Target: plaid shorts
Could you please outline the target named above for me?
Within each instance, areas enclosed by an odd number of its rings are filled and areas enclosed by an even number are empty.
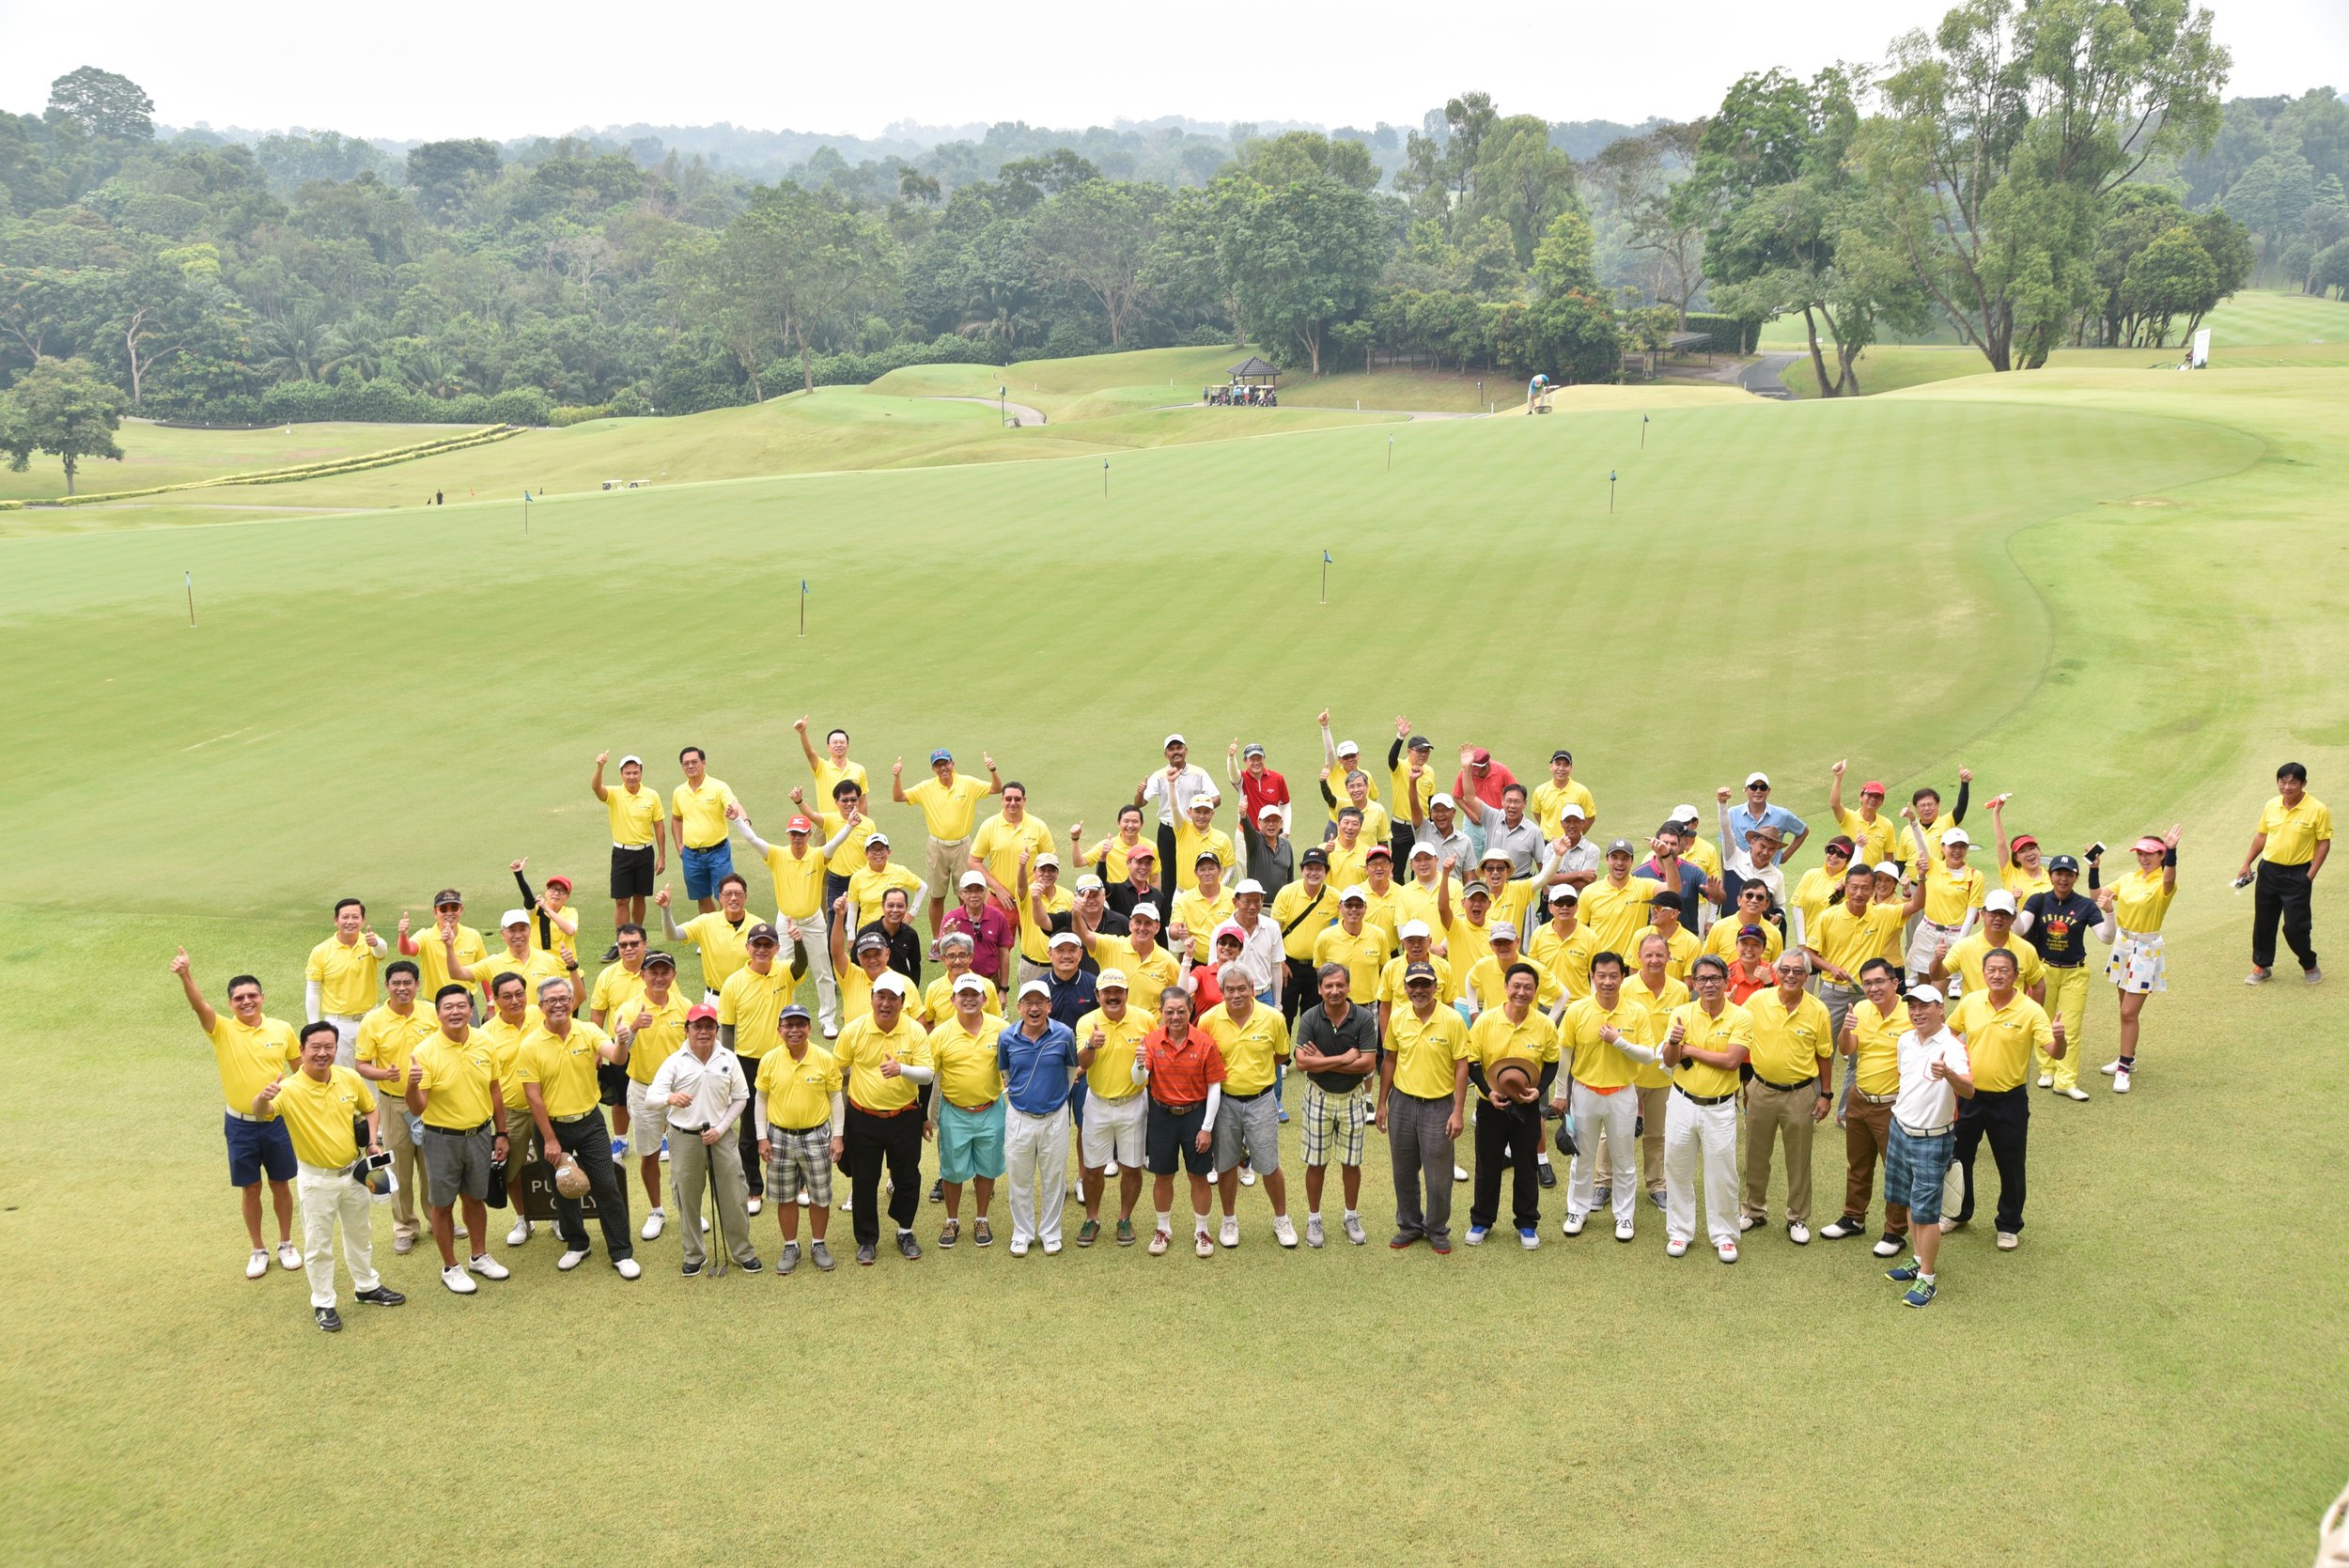
[[[831,1130],[827,1125],[803,1132],[791,1132],[778,1126],[770,1127],[770,1153],[767,1172],[767,1192],[777,1203],[795,1203],[801,1191],[805,1191],[813,1206],[831,1206],[832,1164],[830,1154]]]
[[[1885,1201],[1908,1204],[1912,1227],[1937,1223],[1941,1216],[1944,1180],[1953,1161],[1954,1142],[1953,1125],[1930,1137],[1916,1137],[1896,1120],[1891,1125],[1886,1153]]]
[[[1344,1094],[1334,1094],[1309,1080],[1304,1093],[1302,1110],[1302,1150],[1304,1163],[1310,1167],[1326,1167],[1333,1151],[1341,1165],[1359,1167],[1363,1163],[1367,1125],[1373,1119],[1371,1079],[1366,1077],[1361,1087]]]

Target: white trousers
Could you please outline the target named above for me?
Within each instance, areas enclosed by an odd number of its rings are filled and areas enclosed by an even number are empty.
[[[1634,1219],[1640,1188],[1638,1163],[1641,1141],[1635,1131],[1639,1108],[1638,1089],[1627,1087],[1604,1095],[1574,1080],[1570,1103],[1578,1153],[1572,1161],[1568,1203],[1570,1212],[1580,1217],[1593,1211],[1595,1198],[1595,1151],[1602,1127],[1612,1168],[1610,1179],[1611,1211],[1618,1223],[1630,1223]]]
[[[1065,1107],[1048,1115],[1034,1116],[1007,1105],[1005,1122],[1005,1177],[1015,1241],[1059,1243],[1066,1189],[1069,1121]]]
[[[303,1226],[304,1263],[314,1308],[336,1306],[334,1246],[337,1219],[341,1226],[344,1256],[356,1291],[375,1290],[381,1282],[371,1263],[370,1194],[343,1170],[299,1164],[296,1188]]]
[[[1699,1106],[1676,1089],[1668,1094],[1663,1157],[1665,1172],[1667,1229],[1672,1237],[1691,1238],[1695,1235],[1698,1163],[1701,1153],[1707,1233],[1715,1245],[1735,1240],[1738,1234],[1739,1208],[1736,1149],[1736,1106],[1734,1099],[1717,1106]]]
[[[334,1015],[324,1015],[323,1020],[333,1025],[336,1032],[337,1041],[336,1064],[348,1067],[355,1067],[355,1040],[362,1019],[356,1016]]]
[[[832,970],[825,912],[820,908],[816,914],[794,921],[801,936],[796,942],[786,942],[780,955],[786,964],[799,964],[815,976],[818,1004],[818,1023],[827,1035],[836,1032],[842,1024],[837,987]],[[780,912],[777,917],[778,931],[786,929]]]

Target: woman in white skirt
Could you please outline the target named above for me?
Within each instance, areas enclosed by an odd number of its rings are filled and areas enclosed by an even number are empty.
[[[2132,846],[2139,868],[2093,894],[2099,906],[2112,915],[2119,930],[2107,972],[2118,990],[2120,1049],[2118,1059],[2101,1070],[2111,1079],[2114,1093],[2128,1093],[2135,1063],[2141,1010],[2148,995],[2168,989],[2161,927],[2176,893],[2178,826],[2173,824],[2166,837],[2143,836]]]

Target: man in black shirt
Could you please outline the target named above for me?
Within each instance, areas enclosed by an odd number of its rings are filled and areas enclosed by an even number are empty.
[[[1128,921],[1136,903],[1147,902],[1161,909],[1172,908],[1172,893],[1162,893],[1156,880],[1156,849],[1145,841],[1128,851],[1128,879],[1105,889],[1107,908]]]
[[[1360,1247],[1367,1240],[1358,1214],[1366,1127],[1373,1116],[1371,1085],[1377,1061],[1377,1029],[1371,1011],[1349,1001],[1349,972],[1344,965],[1331,963],[1317,970],[1316,986],[1321,1001],[1299,1016],[1293,1063],[1309,1077],[1301,1117],[1308,1208],[1307,1245],[1319,1249],[1326,1239],[1320,1206],[1327,1164],[1333,1150],[1339,1157],[1345,1203],[1343,1224],[1348,1241]]]
[[[2060,1061],[2039,1054],[2037,1084],[2073,1100],[2085,1102],[2091,1096],[2077,1086],[2078,1042],[2083,1038],[2085,1006],[2090,987],[2087,939],[2092,931],[2108,946],[2116,934],[2111,914],[2075,890],[2080,866],[2071,855],[2057,855],[2047,862],[2051,890],[2032,893],[2015,921],[2014,930],[2030,942],[2046,968],[2046,1009],[2052,1017],[2061,1018],[2067,1041],[2074,1043]]]
[[[859,939],[868,934],[878,934],[888,943],[889,967],[906,977],[915,987],[918,996],[926,944],[908,918],[910,911],[909,896],[903,889],[893,888],[883,895],[881,918],[856,932]]]

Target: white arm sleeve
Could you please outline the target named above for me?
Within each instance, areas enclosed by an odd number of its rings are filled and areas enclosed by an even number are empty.
[[[1212,1130],[1220,1106],[1221,1095],[1221,1084],[1209,1084],[1207,1091],[1202,1126],[1202,1130]]]

